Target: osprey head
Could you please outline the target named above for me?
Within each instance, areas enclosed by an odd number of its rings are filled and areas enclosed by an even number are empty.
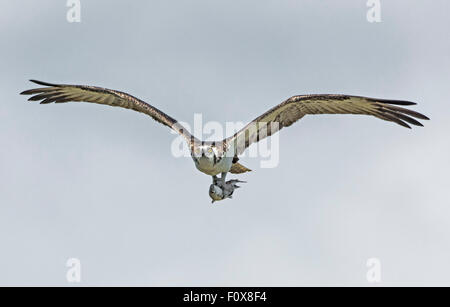
[[[196,158],[206,157],[211,160],[214,156],[218,157],[219,156],[219,152],[217,148],[214,144],[204,144],[196,146],[192,149],[191,155]]]

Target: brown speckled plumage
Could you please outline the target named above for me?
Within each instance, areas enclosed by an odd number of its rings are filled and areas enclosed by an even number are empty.
[[[33,95],[27,100],[32,101],[40,101],[41,104],[56,103],[63,103],[72,101],[77,102],[88,102],[125,108],[134,110],[148,115],[158,122],[171,128],[185,137],[189,142],[193,142],[195,139],[185,128],[174,119],[160,110],[141,100],[133,96],[126,93],[101,87],[78,85],[55,84],[34,80],[29,81],[46,87],[27,90],[22,92],[23,95]]]
[[[257,142],[278,131],[284,127],[288,127],[306,115],[311,114],[348,114],[371,115],[383,120],[394,122],[406,128],[411,128],[407,123],[418,126],[423,126],[420,122],[414,119],[413,117],[424,120],[429,120],[426,116],[417,112],[401,107],[417,104],[409,101],[378,99],[358,96],[327,94],[320,94],[316,95],[306,95],[294,96],[281,103],[258,117],[234,135],[223,141],[228,144],[235,143],[235,154],[239,155],[253,143]]]

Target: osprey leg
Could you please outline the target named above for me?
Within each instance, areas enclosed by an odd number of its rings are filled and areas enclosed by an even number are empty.
[[[226,178],[227,172],[222,172],[221,176],[221,180],[223,183],[224,184],[225,184],[225,180]]]

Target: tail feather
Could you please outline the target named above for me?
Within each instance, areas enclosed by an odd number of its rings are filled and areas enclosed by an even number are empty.
[[[248,172],[252,171],[239,163],[237,162],[233,164],[230,170],[230,173],[235,174],[241,174],[247,172]]]

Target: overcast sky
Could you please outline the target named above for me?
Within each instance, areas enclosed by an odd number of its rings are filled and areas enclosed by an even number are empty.
[[[381,1],[381,23],[368,23],[366,0],[178,1],[81,1],[81,23],[67,23],[65,1],[29,1],[2,1],[0,5],[0,96],[0,285],[68,285],[66,261],[71,257],[81,260],[81,285],[184,285],[188,286],[253,285],[368,285],[366,260],[377,257],[381,264],[381,285],[450,285],[450,210],[449,183],[450,163],[449,116],[450,78],[449,1],[407,0]],[[245,158],[240,161],[254,171],[238,177],[248,182],[228,200],[211,205],[207,190],[212,179],[196,170],[190,158],[173,158],[170,147],[175,136],[145,115],[123,109],[80,103],[42,105],[27,102],[20,92],[31,87],[30,78],[52,82],[96,85],[125,91],[158,107],[180,121],[193,123],[194,113],[201,113],[205,122],[249,121],[292,95],[314,93],[341,93],[417,101],[416,109],[432,118],[423,128],[405,129],[392,123],[364,116],[310,116],[280,133],[280,162],[277,168],[261,169],[258,158]]]

